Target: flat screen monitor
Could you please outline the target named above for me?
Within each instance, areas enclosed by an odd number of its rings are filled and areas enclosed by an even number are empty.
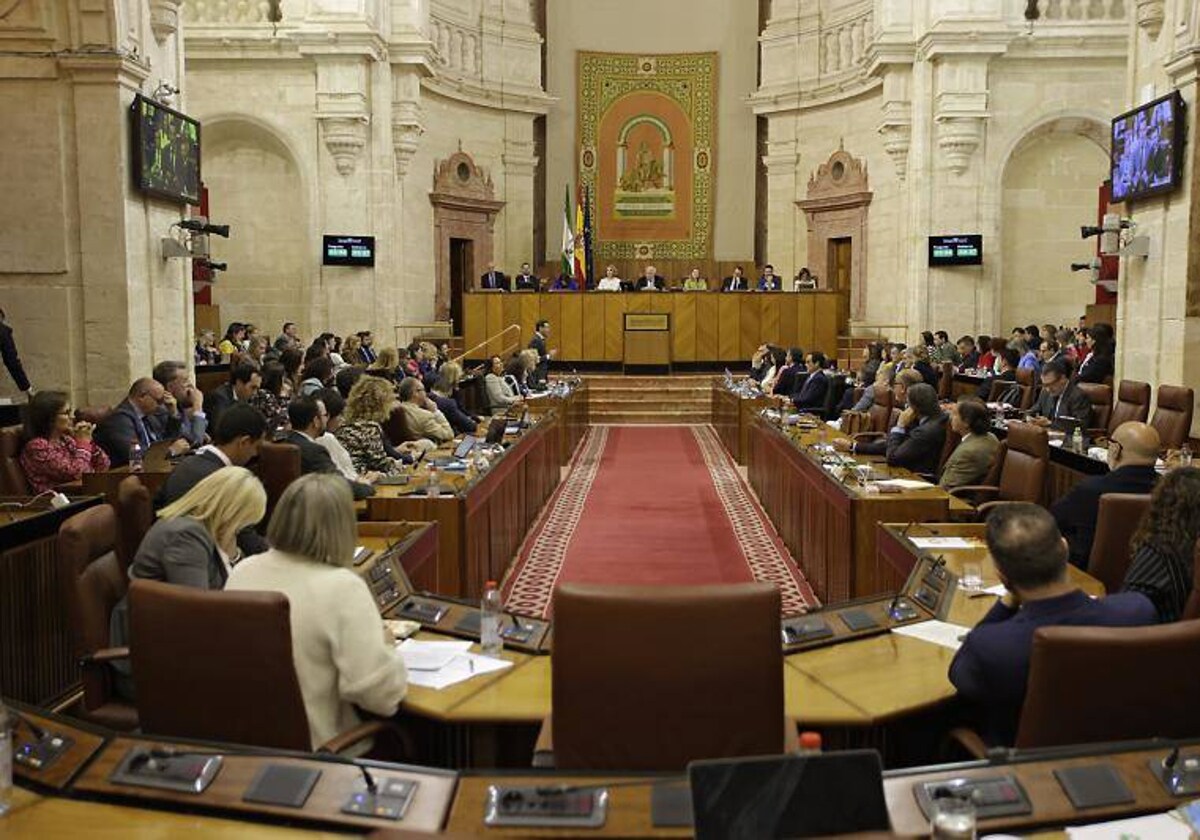
[[[133,170],[136,187],[144,193],[182,204],[199,205],[201,200],[201,167],[200,122],[140,94],[135,97],[131,110],[133,142]]]
[[[982,234],[959,234],[956,235],[929,236],[929,245],[928,264],[932,267],[943,266],[982,265]]]
[[[1113,119],[1111,130],[1111,202],[1116,203],[1162,194],[1176,189],[1181,181],[1185,132],[1185,103],[1177,91],[1154,100]]]
[[[375,238],[371,236],[345,236],[325,235],[323,239],[323,264],[331,266],[373,266],[375,262]]]

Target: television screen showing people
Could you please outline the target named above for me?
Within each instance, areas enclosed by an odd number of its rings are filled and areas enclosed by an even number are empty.
[[[133,105],[136,156],[135,171],[139,188],[151,194],[193,205],[199,205],[201,197],[200,154],[200,126],[199,122],[149,99],[138,96]]]
[[[1112,121],[1112,199],[1114,203],[1164,192],[1177,187],[1179,180],[1179,153],[1177,140],[1182,111],[1182,101],[1176,93],[1147,104]]]

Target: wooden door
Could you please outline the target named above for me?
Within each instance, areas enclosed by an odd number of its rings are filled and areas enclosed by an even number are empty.
[[[827,263],[829,275],[826,279],[826,288],[839,291],[849,291],[851,282],[852,254],[852,237],[847,237],[827,239]]]

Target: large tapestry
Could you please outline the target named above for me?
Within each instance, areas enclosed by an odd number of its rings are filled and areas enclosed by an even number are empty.
[[[578,182],[592,197],[595,259],[698,259],[711,257],[714,207],[717,74],[717,53],[642,55],[582,52],[578,53]]]

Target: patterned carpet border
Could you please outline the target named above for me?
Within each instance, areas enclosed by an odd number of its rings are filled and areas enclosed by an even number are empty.
[[[564,564],[567,550],[583,512],[608,439],[608,427],[594,425],[588,431],[571,462],[566,479],[543,510],[518,551],[518,562],[511,567],[502,587],[506,610],[531,617],[544,617],[548,611],[551,597]]]
[[[783,615],[788,616],[800,614],[819,605],[818,599],[763,510],[749,488],[711,426],[695,426],[691,429],[701,451],[716,490],[755,580],[775,583],[781,591]]]
[[[567,477],[527,535],[502,586],[506,609],[515,613],[539,618],[547,615],[552,595],[562,571],[568,548],[584,510],[608,440],[608,426],[593,426],[588,431],[572,461]],[[774,582],[781,590],[783,615],[799,615],[819,605],[819,601],[759,504],[752,494],[711,426],[698,425],[690,427],[754,580]]]

